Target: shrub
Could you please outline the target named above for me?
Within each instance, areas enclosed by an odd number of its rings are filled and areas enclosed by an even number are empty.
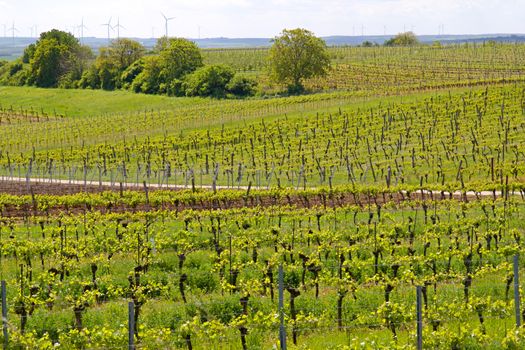
[[[197,289],[201,291],[206,294],[211,293],[216,290],[220,282],[212,275],[211,271],[203,270],[195,270],[188,274],[188,285],[193,289]]]
[[[222,322],[222,323],[226,324],[230,322],[234,319],[242,314],[242,307],[239,301],[239,297],[234,295],[232,296],[228,296],[218,297],[208,303],[206,309],[207,315]]]
[[[16,61],[7,63],[8,62],[4,62],[2,66],[0,63],[0,84],[7,85],[23,85],[30,82],[30,75],[29,66],[24,64],[19,60]]]
[[[257,82],[253,79],[244,76],[236,75],[230,80],[231,81],[227,84],[226,88],[228,92],[237,96],[245,97],[254,95],[257,87]]]
[[[198,69],[193,73],[186,76],[183,86],[186,96],[211,96],[217,98],[225,97],[227,93],[227,89],[226,87],[234,75],[232,68],[224,65],[210,65]]]

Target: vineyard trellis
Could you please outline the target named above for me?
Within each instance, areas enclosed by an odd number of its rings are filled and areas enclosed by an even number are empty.
[[[83,121],[83,132],[77,133],[88,139],[93,137],[93,144],[77,139],[58,144],[41,143],[39,133],[46,139],[62,138],[71,127],[62,128],[64,122],[57,124],[55,129],[44,128],[33,132],[34,140],[15,137],[26,124],[14,125],[1,141],[0,168],[3,176],[21,178],[41,178],[102,183],[108,181],[114,184],[131,182],[164,185],[180,185],[244,187],[251,183],[256,187],[314,187],[349,183],[397,185],[432,184],[502,183],[506,181],[520,182],[524,172],[522,143],[524,134],[525,90],[516,86],[475,90],[455,95],[437,95],[412,103],[394,103],[366,108],[338,109],[334,112],[311,115],[296,115],[266,120],[194,131],[167,136],[171,131],[166,127],[163,136],[130,138],[134,131],[116,131],[103,122],[99,123],[108,135],[125,132],[123,140],[101,142],[98,136],[86,134],[99,132]],[[168,118],[162,114],[148,116],[148,123],[137,125],[145,130],[159,117]]]
[[[50,310],[68,309],[86,305],[79,315],[89,315],[90,308],[97,307],[97,313],[115,303],[126,310],[119,298],[132,298],[138,308],[138,339],[147,343],[156,341],[141,335],[141,322],[145,326],[156,321],[148,311],[148,305],[172,303],[171,311],[182,310],[196,303],[206,319],[205,323],[189,314],[189,324],[181,319],[178,330],[163,340],[181,346],[187,343],[186,335],[191,335],[193,347],[214,326],[216,332],[228,334],[236,330],[250,343],[267,333],[278,339],[278,319],[269,322],[279,307],[270,298],[277,281],[272,278],[280,261],[284,268],[284,287],[288,303],[286,315],[287,334],[299,344],[302,337],[311,337],[325,329],[351,330],[354,337],[360,329],[386,329],[395,337],[415,344],[415,285],[423,286],[423,318],[427,343],[434,340],[432,333],[462,317],[479,320],[481,343],[486,331],[502,340],[508,335],[491,320],[505,320],[511,330],[514,305],[508,291],[514,282],[513,256],[522,250],[520,243],[524,233],[519,224],[523,216],[523,200],[516,196],[508,198],[487,199],[465,202],[454,200],[433,201],[420,199],[385,205],[366,204],[336,208],[315,207],[308,209],[278,207],[197,211],[159,211],[103,214],[89,211],[73,215],[28,217],[19,223],[17,219],[4,219],[1,226],[2,277],[8,276],[8,284],[23,286],[12,298],[17,316],[24,317],[24,328]],[[196,285],[199,275],[215,281],[204,294]],[[212,295],[217,301],[200,302],[198,296]],[[230,311],[214,309],[222,304],[234,308]],[[267,326],[262,326],[260,317],[269,317]],[[495,278],[501,287],[490,290]],[[80,316],[82,328],[87,327],[85,316]],[[65,333],[59,343],[69,344]],[[12,340],[20,339],[14,327]]]
[[[525,88],[523,84],[524,45],[468,45],[463,46],[403,48],[331,48],[334,69],[327,79],[307,82],[312,87],[350,91],[271,99],[225,100],[181,100],[172,110],[86,116],[68,116],[38,108],[1,107],[0,114],[0,278],[8,287],[3,301],[4,341],[15,348],[194,349],[221,348],[244,349],[286,346],[290,348],[410,348],[418,346],[429,348],[525,348],[525,330],[519,325],[525,313],[520,307],[522,268],[518,268],[517,255],[524,255],[525,177]],[[264,77],[263,49],[205,52],[208,62],[233,60],[237,69]],[[468,87],[443,92],[444,87]]]

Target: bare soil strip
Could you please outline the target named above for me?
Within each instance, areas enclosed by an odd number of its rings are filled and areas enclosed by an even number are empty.
[[[132,207],[121,203],[109,203],[104,206],[91,207],[87,205],[69,206],[55,206],[43,211],[38,209],[38,203],[28,203],[21,206],[15,206],[7,205],[0,209],[0,216],[5,217],[19,218],[31,216],[51,216],[61,214],[80,214],[91,211],[98,211],[104,213],[117,213],[162,210],[181,211],[190,209],[195,210],[213,210],[278,206],[290,206],[300,208],[310,208],[317,207],[332,208],[350,205],[358,205],[364,207],[372,204],[377,205],[393,202],[398,203],[408,200],[442,200],[451,199],[464,201],[479,200],[485,198],[495,199],[504,195],[501,191],[465,192],[436,192],[421,190],[409,194],[405,192],[393,193],[382,193],[374,195],[357,195],[353,193],[333,194],[310,194],[298,192],[292,195],[278,196],[269,192],[267,194],[259,192],[238,198],[221,200],[215,199],[186,202],[175,200],[169,203],[157,203],[153,205],[149,203],[142,203]],[[108,183],[96,184],[77,181],[53,181],[38,179],[31,179],[27,181],[0,181],[0,193],[6,193],[14,195],[35,195],[39,194],[52,195],[66,195],[84,192],[93,193],[99,193],[105,191],[115,191],[126,190],[145,191],[144,185],[131,183],[112,185]],[[161,186],[152,184],[148,186],[148,191],[163,190],[180,190],[189,188],[184,186]],[[523,192],[506,194],[512,196],[520,196],[525,199]],[[227,188],[216,186],[217,190],[222,190]],[[201,187],[212,190],[212,186]],[[247,190],[243,187],[234,189]]]

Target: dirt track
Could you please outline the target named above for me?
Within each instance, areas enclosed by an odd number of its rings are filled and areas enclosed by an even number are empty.
[[[133,207],[117,203],[94,207],[83,205],[72,207],[56,206],[45,211],[37,210],[37,203],[28,203],[20,207],[12,206],[7,206],[2,209],[0,214],[4,217],[18,217],[52,215],[63,213],[74,214],[83,213],[87,211],[99,211],[105,213],[114,212],[162,210],[168,210],[179,211],[188,209],[197,210],[212,210],[238,208],[246,207],[250,208],[288,205],[303,208],[320,207],[341,207],[347,205],[356,205],[365,206],[369,204],[382,204],[386,202],[399,202],[411,199],[431,199],[435,200],[452,199],[467,201],[485,198],[494,198],[502,196],[501,192],[496,191],[492,192],[486,191],[478,193],[471,192],[461,193],[432,192],[423,190],[409,194],[405,192],[393,193],[385,193],[373,196],[361,195],[356,195],[352,193],[333,195],[325,194],[313,194],[308,195],[300,193],[283,197],[274,196],[269,191],[267,195],[259,193],[228,200],[208,200],[188,202],[157,203],[153,205],[145,202]],[[134,190],[144,192],[144,186],[139,184],[113,185],[106,183],[94,184],[64,181],[43,182],[39,179],[33,179],[29,181],[0,181],[0,193],[6,193],[16,195],[46,194],[63,195],[85,192],[96,193],[107,191]],[[185,186],[162,186],[163,190],[169,189],[174,191],[184,189]],[[148,185],[148,191],[154,191],[162,188],[159,185]],[[524,199],[523,193],[514,193]],[[202,188],[211,189],[211,185]],[[225,187],[217,187],[219,191]]]

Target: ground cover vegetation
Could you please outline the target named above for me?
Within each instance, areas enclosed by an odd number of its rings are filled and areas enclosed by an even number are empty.
[[[46,79],[56,73],[45,65],[36,71],[43,80],[59,85],[74,76],[86,83],[85,90],[3,86],[0,90],[0,279],[7,281],[8,346],[17,349],[70,349],[127,348],[129,329],[139,349],[279,349],[280,317],[283,313],[289,349],[412,349],[416,343],[416,285],[422,288],[423,347],[435,349],[519,349],[525,347],[525,331],[516,325],[513,258],[519,256],[518,276],[523,280],[525,193],[525,95],[523,45],[495,44],[448,46],[390,46],[327,48],[331,68],[322,76],[285,77],[280,83],[272,76],[267,49],[197,50],[192,43],[179,39],[161,40],[152,54],[130,41],[119,41],[100,53],[79,76],[72,67],[83,66],[74,56],[82,47],[55,32],[40,39],[49,48],[33,54],[17,73],[27,71],[37,57],[51,57],[69,72],[58,79]],[[198,96],[228,97],[235,87],[263,91],[262,96],[245,99],[211,99]],[[270,97],[298,84],[308,93],[298,96]],[[279,267],[283,266],[284,310],[278,307]],[[101,91],[105,88],[177,95],[182,90],[186,97],[153,96],[125,91]],[[132,300],[135,326],[128,329],[128,304]],[[307,34],[285,30],[282,37]],[[182,64],[175,58],[185,56],[190,63]],[[525,318],[523,307],[517,317]]]

